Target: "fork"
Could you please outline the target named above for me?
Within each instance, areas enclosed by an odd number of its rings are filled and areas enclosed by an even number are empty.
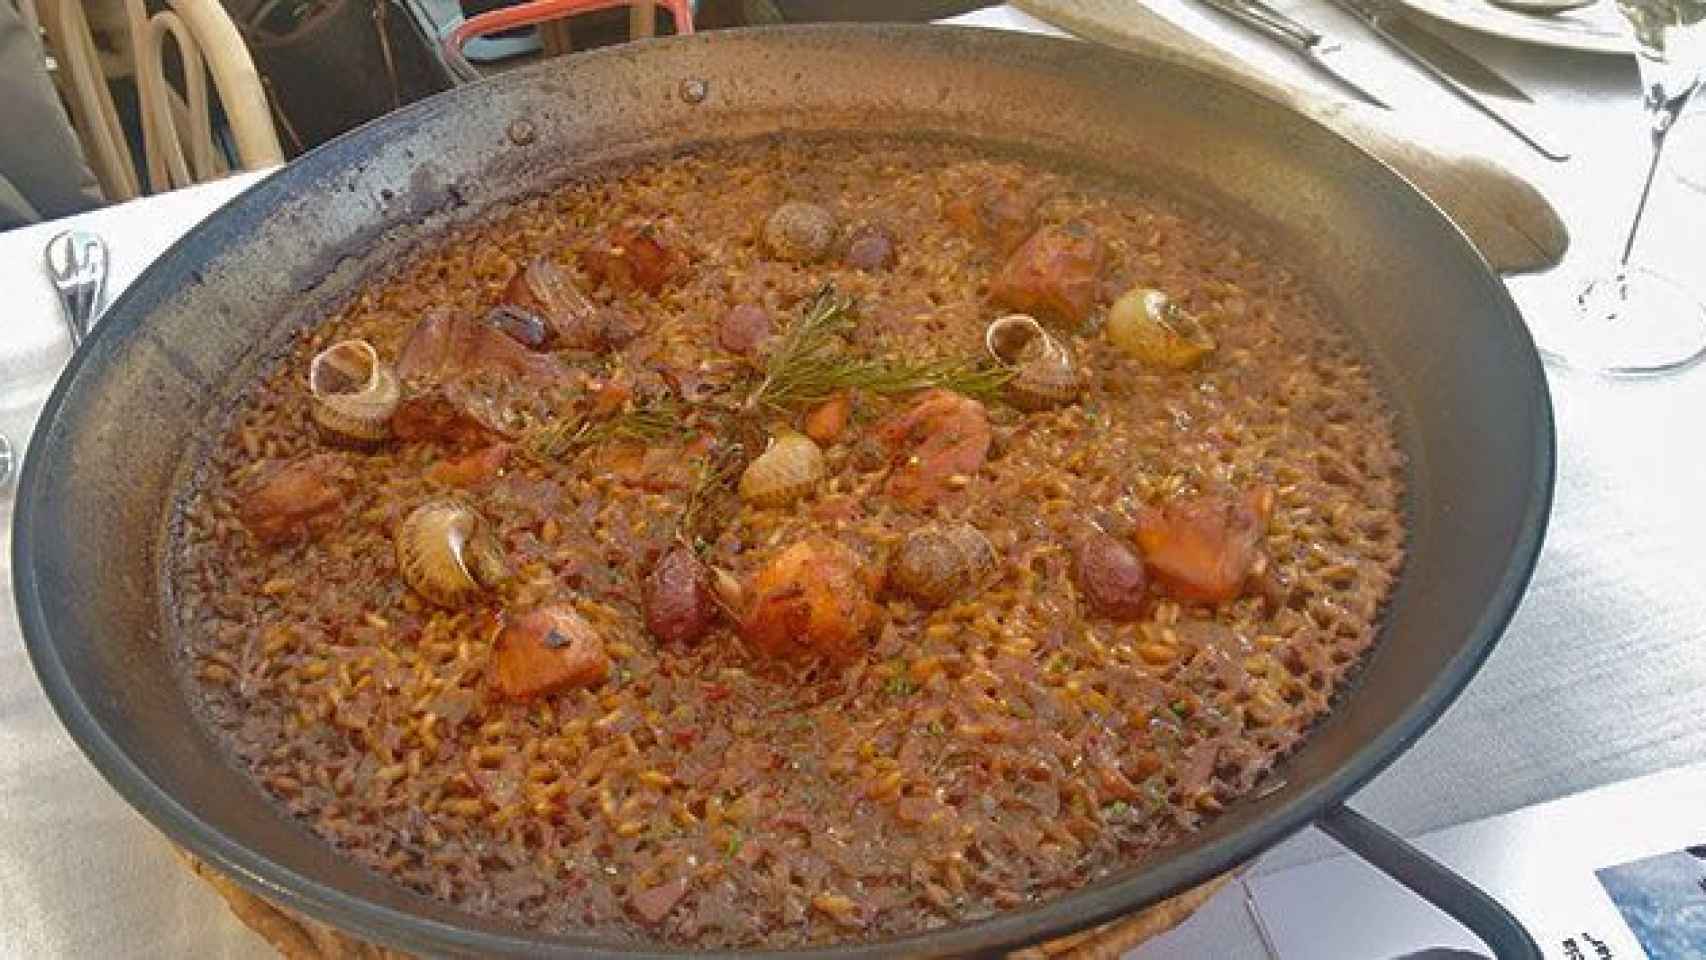
[[[100,236],[90,231],[72,230],[55,235],[48,243],[45,252],[47,270],[59,293],[64,310],[72,344],[74,349],[80,345],[99,311],[107,276],[108,258],[107,247]]]

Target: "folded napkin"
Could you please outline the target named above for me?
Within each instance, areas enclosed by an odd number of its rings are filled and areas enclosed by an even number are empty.
[[[1442,208],[1461,227],[1497,271],[1513,273],[1540,269],[1558,264],[1569,245],[1568,232],[1554,208],[1536,188],[1496,161],[1441,145],[1420,143],[1401,132],[1402,115],[1321,93],[1316,90],[1258,73],[1219,47],[1183,29],[1134,0],[1013,0],[1013,7],[1082,38],[1135,53],[1182,64],[1234,83],[1311,117],[1390,165]]]

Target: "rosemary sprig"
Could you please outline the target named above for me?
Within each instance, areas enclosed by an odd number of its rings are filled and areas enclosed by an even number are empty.
[[[856,388],[878,394],[906,393],[933,387],[946,388],[980,400],[991,401],[997,397],[1001,388],[1011,376],[1011,371],[998,367],[959,360],[941,360],[912,363],[901,361],[869,360],[851,362],[829,372],[825,379],[827,387],[822,393],[801,397],[805,399],[818,399],[843,389]]]
[[[747,411],[762,406],[781,408],[797,403],[823,399],[841,390],[859,389],[878,394],[904,393],[934,387],[947,388],[980,399],[993,399],[1011,374],[1008,370],[961,360],[939,360],[916,362],[848,357],[839,351],[839,337],[853,329],[855,304],[851,298],[840,297],[828,283],[816,295],[802,317],[784,336],[766,363],[764,376],[745,401]]]
[[[727,448],[719,452],[714,452],[696,461],[694,479],[676,526],[676,538],[691,547],[697,548],[701,523],[709,509],[712,498],[719,491],[726,489],[728,483],[744,466],[744,456],[739,448]]]
[[[779,406],[799,393],[803,387],[824,376],[834,365],[838,337],[852,329],[854,302],[851,298],[838,296],[832,284],[826,283],[814,297],[803,316],[785,334],[770,355],[764,376],[748,397],[744,408],[751,410],[763,405]]]
[[[560,460],[574,451],[612,440],[657,440],[680,434],[685,430],[682,412],[673,400],[662,399],[629,409],[604,419],[577,417],[549,421],[526,432],[521,441],[522,448],[537,460]]]
[[[590,424],[582,417],[554,419],[525,431],[520,442],[521,449],[534,460],[545,461],[560,459],[579,445]]]

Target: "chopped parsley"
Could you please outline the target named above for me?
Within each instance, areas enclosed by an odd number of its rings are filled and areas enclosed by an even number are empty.
[[[1145,803],[1153,810],[1158,810],[1166,805],[1167,799],[1166,792],[1160,784],[1152,779],[1142,785]]]
[[[915,692],[916,687],[910,679],[903,675],[890,677],[884,684],[884,690],[891,695],[898,696],[907,696]]]

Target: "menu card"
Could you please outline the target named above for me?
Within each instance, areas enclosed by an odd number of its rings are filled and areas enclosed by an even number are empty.
[[[1678,768],[1424,835],[1412,842],[1495,897],[1526,926],[1549,960],[1706,960],[1706,764]],[[1349,854],[1246,878],[1250,908],[1270,950],[1280,960],[1384,960],[1390,958],[1490,956],[1492,951],[1449,917],[1363,861]]]

